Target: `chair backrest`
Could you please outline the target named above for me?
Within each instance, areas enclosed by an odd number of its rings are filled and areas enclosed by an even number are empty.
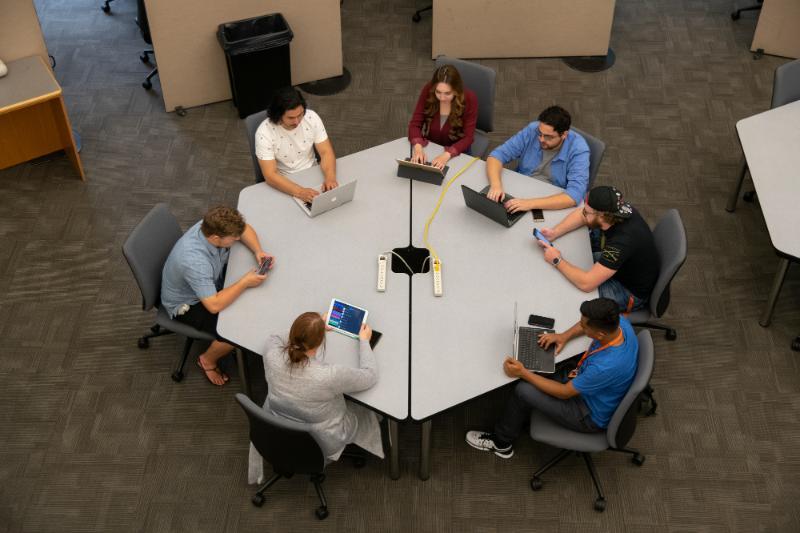
[[[268,409],[260,407],[243,394],[237,392],[236,399],[248,417],[250,429],[250,440],[263,459],[270,463],[276,473],[289,477],[294,474],[319,474],[324,471],[325,458],[319,445],[310,433],[310,429],[308,424],[291,420],[271,413]]]
[[[160,203],[154,206],[151,210],[132,231],[122,246],[122,252],[131,269],[142,294],[144,310],[148,310],[159,304],[162,274],[164,264],[175,243],[182,237],[182,231],[178,222],[165,203]]]
[[[657,317],[661,317],[668,307],[670,296],[670,286],[671,282],[685,261],[687,253],[687,242],[685,228],[679,213],[676,209],[670,209],[660,218],[653,230],[653,235],[659,258],[660,272],[650,297],[649,306],[651,314]]]
[[[590,150],[590,171],[587,191],[592,188],[599,169],[600,164],[603,158],[606,145],[603,141],[571,125],[571,130],[581,135],[586,141]]]
[[[436,68],[446,65],[453,65],[459,71],[465,86],[474,92],[478,100],[478,115],[476,125],[477,129],[487,132],[493,131],[493,123],[495,92],[496,74],[494,70],[488,67],[472,62],[440,55],[436,58],[435,63]]]
[[[257,183],[265,182],[264,177],[261,171],[258,159],[255,152],[255,133],[259,126],[267,117],[266,111],[261,111],[245,117],[245,123],[254,171],[256,184]]]
[[[141,34],[145,43],[151,45],[152,41],[150,32],[148,19],[145,5],[144,0],[137,0],[137,15],[136,22],[140,29]]]
[[[774,77],[773,90],[771,108],[778,107],[795,101],[800,100],[800,58],[782,65],[776,69]]]
[[[606,431],[607,439],[610,447],[615,448],[625,447],[635,431],[638,405],[637,399],[649,382],[652,375],[654,363],[654,349],[650,331],[645,329],[637,335],[639,346],[637,371],[629,389],[612,416]]]

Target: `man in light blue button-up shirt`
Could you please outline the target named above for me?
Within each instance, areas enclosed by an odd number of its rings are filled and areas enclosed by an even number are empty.
[[[487,159],[486,170],[490,188],[486,196],[495,201],[503,201],[505,197],[501,176],[504,165],[514,160],[520,161],[516,172],[546,180],[565,191],[541,198],[515,198],[506,202],[505,207],[509,212],[528,211],[534,209],[554,210],[578,206],[588,191],[590,160],[590,151],[585,139],[575,132],[570,130],[571,118],[567,111],[557,105],[546,109],[539,115],[538,120],[531,123],[503,144],[494,150]]]
[[[247,272],[236,282],[223,289],[223,273],[228,260],[230,247],[239,240],[252,251],[259,266],[267,260],[274,265],[274,257],[262,250],[258,237],[253,229],[236,209],[220,206],[211,209],[176,242],[162,270],[161,303],[173,318],[217,337],[205,352],[199,356],[198,363],[211,383],[222,386],[229,378],[216,366],[218,360],[232,351],[233,346],[219,337],[216,331],[218,313],[230,305],[248,288],[260,285],[266,278],[266,272],[260,275],[256,269]]]

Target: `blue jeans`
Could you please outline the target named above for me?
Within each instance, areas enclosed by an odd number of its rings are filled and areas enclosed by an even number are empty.
[[[525,381],[521,381],[516,384],[513,394],[506,405],[504,413],[495,425],[494,432],[498,443],[511,443],[517,438],[529,419],[531,411],[535,409],[546,415],[561,425],[573,430],[585,433],[591,433],[604,430],[595,424],[591,417],[590,410],[580,395],[564,400],[551,396]],[[562,383],[567,382],[567,374],[574,368],[574,364],[560,368],[551,378]]]

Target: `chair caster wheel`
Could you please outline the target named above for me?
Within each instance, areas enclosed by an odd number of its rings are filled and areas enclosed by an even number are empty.
[[[172,380],[176,382],[180,382],[184,379],[184,375],[182,371],[174,371],[171,376]]]
[[[183,117],[187,115],[187,111],[181,106],[176,106],[175,111],[178,116]]]
[[[595,500],[594,505],[594,509],[599,512],[603,512],[606,508],[606,500],[603,498],[599,498]]]
[[[543,485],[542,482],[539,477],[535,477],[530,480],[530,487],[532,491],[540,491]]]
[[[144,63],[149,63],[149,57],[145,54],[141,54],[139,57],[140,61],[141,61]]]
[[[756,192],[754,191],[749,191],[743,194],[743,200],[750,203],[753,203],[756,197]]]
[[[416,23],[416,22],[420,22],[421,18],[421,15],[418,13],[414,13],[412,16],[412,21]]]
[[[150,81],[146,81],[142,83],[142,87],[146,89],[146,90],[150,90],[152,88],[152,84]]]
[[[137,342],[137,345],[139,349],[145,349],[149,348],[149,341],[150,340],[145,337],[140,337]]]
[[[329,513],[326,506],[320,506],[315,510],[315,514],[316,516],[319,520],[323,520],[327,518],[329,515]]]
[[[794,340],[791,345],[791,349],[795,351],[800,351],[800,336],[799,336],[794,339]]]
[[[261,494],[256,494],[252,497],[251,501],[254,506],[258,507],[262,507],[262,506],[264,502],[264,496]]]
[[[642,466],[644,464],[645,460],[645,456],[642,455],[637,453],[633,455],[632,460],[633,463],[638,466]]]
[[[737,12],[732,12],[731,15],[731,19],[735,21],[739,19],[740,18],[740,14]]]
[[[110,7],[111,6],[105,5],[100,7],[102,8],[101,9],[104,13],[109,14],[111,10]]]
[[[666,332],[665,336],[667,340],[672,341],[676,340],[677,338],[677,334],[676,330],[672,329],[668,329]]]

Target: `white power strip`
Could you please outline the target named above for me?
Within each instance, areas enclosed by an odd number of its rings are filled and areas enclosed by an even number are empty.
[[[433,260],[433,285],[434,295],[439,297],[443,295],[442,278],[442,263],[438,258]]]
[[[378,266],[377,287],[377,291],[382,292],[386,291],[386,282],[387,270],[388,256],[384,254],[380,254],[378,257]]]

